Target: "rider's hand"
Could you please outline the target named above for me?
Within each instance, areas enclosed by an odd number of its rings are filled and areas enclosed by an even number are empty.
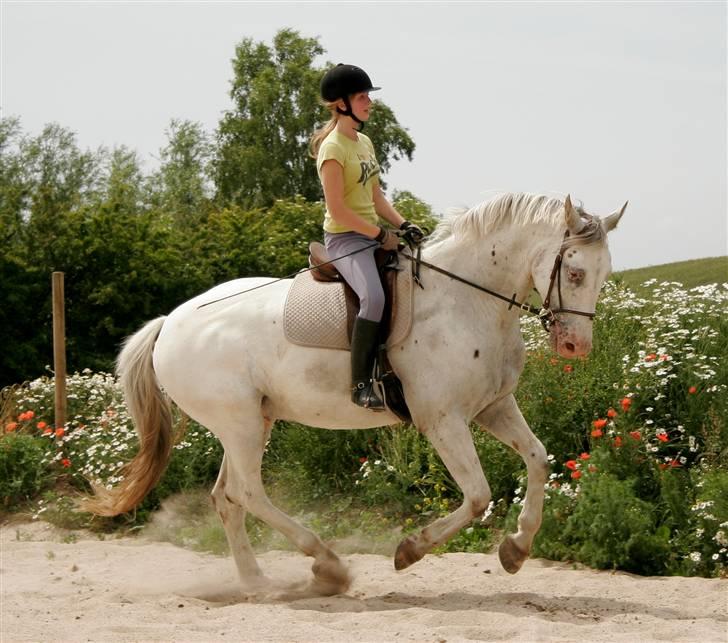
[[[398,249],[399,239],[392,231],[380,226],[380,232],[375,239],[375,240],[379,242],[384,250],[390,251]]]
[[[422,229],[417,225],[405,220],[400,226],[399,229],[403,232],[402,236],[414,245],[419,245],[423,240],[425,235]]]

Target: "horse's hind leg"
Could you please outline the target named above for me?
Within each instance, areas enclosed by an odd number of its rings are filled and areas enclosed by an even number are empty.
[[[246,426],[231,428],[225,432],[224,441],[228,471],[237,482],[236,488],[226,487],[227,500],[247,509],[251,513],[282,533],[300,550],[306,555],[314,557],[315,561],[313,566],[314,580],[310,590],[319,595],[331,595],[344,592],[348,589],[350,582],[348,571],[336,554],[321,541],[317,535],[299,524],[273,505],[269,499],[263,486],[261,474],[261,466],[265,445],[269,435],[272,422],[264,418],[258,406],[257,413]]]
[[[517,451],[527,465],[527,489],[522,509],[518,519],[518,532],[507,536],[499,547],[499,557],[504,569],[510,573],[516,573],[528,556],[535,536],[541,524],[544,495],[544,486],[548,477],[549,468],[546,451],[542,444],[533,433],[523,417],[513,396],[509,395],[481,412],[475,419],[500,441]]]
[[[222,521],[228,542],[237,568],[243,590],[247,592],[253,592],[266,586],[267,580],[262,573],[257,563],[248,538],[245,525],[245,518],[246,512],[243,506],[231,498],[228,494],[228,488],[235,488],[235,480],[231,478],[226,456],[224,456],[216,483],[211,494],[212,500],[216,510]]]

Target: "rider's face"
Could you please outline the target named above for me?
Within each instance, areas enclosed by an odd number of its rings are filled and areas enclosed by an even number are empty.
[[[366,122],[370,116],[370,106],[372,102],[368,92],[360,92],[351,96],[350,100],[352,111],[359,120]]]

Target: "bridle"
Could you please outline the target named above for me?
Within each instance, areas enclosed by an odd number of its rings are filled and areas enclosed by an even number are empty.
[[[525,302],[519,302],[516,298],[516,292],[509,298],[503,295],[432,264],[421,259],[421,246],[417,245],[415,249],[415,255],[402,253],[399,254],[412,262],[415,281],[423,288],[419,276],[419,266],[421,265],[451,278],[508,303],[509,310],[515,306],[527,313],[537,316],[544,330],[549,333],[556,322],[556,314],[562,313],[578,315],[587,317],[592,321],[596,313],[581,311],[562,307],[563,298],[561,292],[561,269],[563,261],[563,254],[568,247],[566,243],[570,236],[570,232],[566,230],[563,240],[555,259],[551,272],[549,285],[546,296],[540,309]],[[551,298],[554,288],[556,284],[559,308],[551,309]]]
[[[571,233],[567,230],[558,253],[555,259],[550,276],[549,286],[539,316],[542,325],[548,333],[556,320],[555,315],[558,313],[564,313],[578,315],[587,317],[591,320],[595,318],[595,313],[576,310],[562,307],[563,299],[561,292],[561,269],[563,261],[563,254],[567,247],[566,242]],[[553,309],[550,306],[552,292],[556,283],[558,298],[559,308]]]

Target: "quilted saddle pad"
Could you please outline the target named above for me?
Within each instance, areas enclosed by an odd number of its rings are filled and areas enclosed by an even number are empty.
[[[287,339],[292,343],[304,346],[346,350],[351,349],[347,329],[347,307],[343,282],[320,282],[313,279],[310,271],[302,271],[295,277],[286,299],[284,310],[284,332]],[[400,269],[397,274],[393,305],[395,312],[394,322],[387,341],[388,349],[404,341],[411,329],[413,312],[413,281],[409,263],[401,260]]]

